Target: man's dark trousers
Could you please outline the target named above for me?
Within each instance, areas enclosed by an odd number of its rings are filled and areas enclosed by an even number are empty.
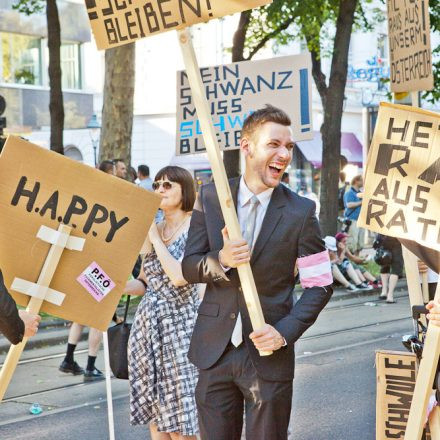
[[[196,391],[196,399],[199,416],[200,431],[202,440],[240,440],[242,431],[243,419],[243,409],[245,409],[246,421],[246,439],[255,440],[287,440],[287,433],[291,409],[292,393],[292,381],[279,382],[267,381],[259,377],[249,357],[245,344],[242,343],[238,348],[229,343],[224,353],[214,366],[206,370],[201,370]],[[242,407],[245,399],[245,408]]]

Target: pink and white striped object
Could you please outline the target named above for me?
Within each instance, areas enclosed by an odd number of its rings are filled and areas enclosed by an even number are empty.
[[[297,258],[297,264],[299,271],[301,285],[303,288],[318,287],[322,287],[327,286],[333,283],[332,270],[328,251],[326,250],[319,253],[303,257]]]

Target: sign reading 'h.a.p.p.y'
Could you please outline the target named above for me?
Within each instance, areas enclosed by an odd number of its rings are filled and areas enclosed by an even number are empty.
[[[396,92],[406,92],[422,90],[431,90],[433,86],[432,59],[430,40],[430,25],[428,5],[428,0],[387,0],[388,18],[391,91]]]
[[[121,179],[109,175],[17,138],[10,135],[0,157],[0,265],[7,285],[19,305],[27,305],[31,296],[45,299],[41,310],[52,315],[104,330],[110,321],[138,255],[159,204],[157,196]],[[62,245],[65,249],[49,286],[35,285],[48,253],[50,243]],[[70,236],[56,232],[60,224],[70,227]],[[48,297],[48,286],[54,301]]]
[[[242,62],[205,68],[200,69],[205,93],[209,103],[219,145],[222,150],[230,150],[239,148],[241,131],[244,121],[249,114],[269,103],[283,109],[291,117],[294,140],[298,141],[312,138],[311,113],[311,61],[309,53],[295,56],[273,58],[275,59]],[[181,155],[205,151],[204,142],[191,91],[186,73],[182,71],[177,73],[177,123],[176,154]]]
[[[387,235],[414,240],[430,248],[440,250],[440,222],[438,214],[440,209],[440,114],[409,107],[382,103],[380,109],[375,131],[368,158],[365,185],[364,198],[358,224],[371,230]]]
[[[123,45],[148,36],[171,30],[182,29],[196,23],[204,22],[230,14],[254,8],[271,2],[272,0],[154,0],[147,1],[142,0],[86,0],[86,5],[98,48],[103,49]]]

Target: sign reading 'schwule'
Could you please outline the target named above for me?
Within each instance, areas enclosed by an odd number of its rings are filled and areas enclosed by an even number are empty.
[[[105,49],[126,44],[148,36],[171,30],[183,29],[194,24],[204,22],[227,15],[261,6],[269,3],[273,0],[143,0],[86,0],[86,6],[98,49]]]
[[[414,240],[423,245],[440,251],[440,178],[440,114],[426,111],[412,107],[381,103],[376,127],[368,157],[363,204],[357,225],[382,234]]]

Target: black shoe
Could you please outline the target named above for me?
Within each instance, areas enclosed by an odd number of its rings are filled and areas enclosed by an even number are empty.
[[[59,371],[66,373],[70,373],[74,375],[80,375],[84,374],[84,369],[79,366],[75,360],[71,363],[70,363],[64,360],[60,365],[59,367]]]
[[[91,381],[102,380],[105,378],[103,373],[95,367],[93,370],[90,370],[86,369],[84,373],[84,381],[86,382]]]

